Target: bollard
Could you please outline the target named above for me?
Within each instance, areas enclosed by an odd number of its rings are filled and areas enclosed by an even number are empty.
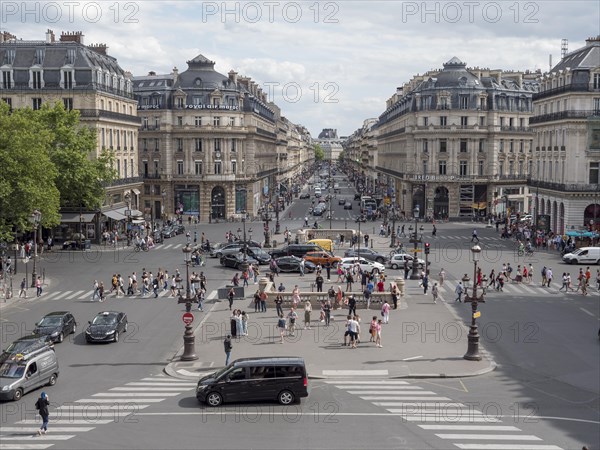
[[[400,295],[400,297],[404,297],[405,283],[405,281],[403,277],[402,276],[398,276],[395,281],[396,284],[398,288]]]

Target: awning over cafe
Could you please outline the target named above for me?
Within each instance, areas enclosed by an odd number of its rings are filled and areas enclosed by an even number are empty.
[[[88,223],[93,221],[96,213],[85,213],[79,214],[81,213],[68,212],[70,213],[61,213],[61,223]]]

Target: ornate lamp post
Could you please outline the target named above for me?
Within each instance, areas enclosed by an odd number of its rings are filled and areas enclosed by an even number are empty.
[[[280,194],[279,190],[279,186],[276,190],[276,200],[275,209],[276,219],[275,230],[274,234],[280,234],[279,209],[280,210],[279,194]]]
[[[131,196],[130,192],[127,192],[124,196],[124,198],[127,204],[127,209],[125,210],[126,222],[126,230],[127,242],[127,246],[131,246]]]
[[[42,215],[40,211],[34,210],[32,214],[30,219],[34,227],[34,252],[33,259],[32,278],[31,287],[35,287],[35,284],[37,275],[36,270],[37,248],[37,231]]]
[[[270,236],[269,227],[269,223],[271,220],[270,213],[267,206],[263,214],[263,221],[265,222],[264,227],[264,232],[265,242],[264,246],[265,248],[269,248],[271,247]]]
[[[481,247],[477,244],[471,248],[474,265],[474,272],[472,296],[468,296],[468,291],[465,287],[465,302],[470,302],[472,307],[471,324],[468,336],[468,348],[467,352],[464,356],[464,359],[474,361],[478,361],[482,359],[481,355],[479,353],[479,335],[476,320],[480,315],[477,310],[478,304],[480,302],[485,302],[484,298],[485,294],[485,288],[484,283],[487,283],[485,276],[482,280],[482,293],[478,298],[477,293],[477,267],[481,251]]]
[[[163,223],[162,224],[164,227],[166,212],[166,196],[167,194],[165,189],[164,188],[161,192],[162,201],[161,206],[161,219]]]
[[[193,332],[191,324],[186,324],[183,337],[184,343],[184,351],[181,357],[181,361],[190,361],[198,359],[198,357],[195,353],[195,336]],[[181,249],[185,255],[186,275],[186,297],[182,298],[181,293],[177,303],[185,303],[187,312],[191,312],[191,306],[195,299],[191,298],[189,271],[189,265],[190,261],[189,257],[192,249],[189,243]]]
[[[419,241],[418,236],[418,220],[420,213],[420,208],[418,203],[413,210],[413,215],[415,219],[414,235],[412,237],[412,241],[414,245],[414,250],[412,270],[410,277],[411,280],[416,280],[420,278],[418,271],[418,262],[417,249]]]
[[[246,231],[246,227],[245,223],[246,223],[245,211],[243,211],[242,221],[243,225],[243,260],[241,265],[240,266],[240,270],[245,271],[248,269],[249,265],[247,261],[247,244]]]

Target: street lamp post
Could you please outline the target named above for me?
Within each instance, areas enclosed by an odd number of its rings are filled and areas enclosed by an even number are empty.
[[[161,192],[162,201],[161,206],[161,215],[162,225],[163,227],[165,222],[166,208],[166,196],[167,194],[165,189],[164,188]]]
[[[477,269],[481,248],[477,243],[471,250],[473,256],[474,268],[473,286],[472,291],[472,296],[467,295],[469,290],[465,289],[465,302],[470,302],[472,310],[470,330],[468,336],[468,348],[467,352],[464,356],[464,359],[474,361],[480,361],[482,358],[479,352],[479,340],[478,327],[475,321],[480,314],[477,310],[478,304],[480,302],[485,302],[484,298],[485,294],[485,287],[483,284],[487,282],[487,279],[483,278],[482,281],[482,293],[478,298],[477,293]]]
[[[418,237],[418,220],[420,212],[420,208],[418,204],[413,210],[413,215],[415,219],[414,235],[413,237],[414,251],[412,268],[412,272],[410,276],[410,280],[416,280],[420,278],[418,271],[418,261],[417,250],[419,240]]]
[[[264,232],[265,242],[264,246],[265,248],[269,248],[271,247],[270,236],[269,227],[269,223],[271,220],[270,214],[267,207],[264,213],[263,219],[265,223],[264,228]]]
[[[198,357],[195,353],[195,336],[192,329],[191,323],[185,325],[185,331],[183,336],[184,346],[184,351],[181,357],[181,361],[190,361],[198,359]],[[186,295],[184,299],[180,294],[178,301],[178,303],[185,303],[187,312],[191,312],[191,306],[194,300],[191,296],[190,288],[189,267],[190,261],[189,257],[192,249],[189,243],[184,246],[182,250],[185,256],[186,274]]]
[[[279,193],[279,189],[277,189],[275,193],[276,193],[276,204],[275,209],[276,219],[275,230],[274,234],[280,234],[279,210],[280,210]]]
[[[395,207],[392,207],[391,217],[392,223],[391,237],[390,244],[390,248],[395,248],[396,244],[396,222],[399,218],[398,213]]]
[[[124,197],[126,201],[127,205],[127,209],[125,210],[126,222],[126,230],[127,242],[127,246],[131,246],[131,195],[128,191]]]
[[[34,252],[33,259],[32,278],[31,287],[35,287],[35,284],[37,275],[36,270],[37,248],[37,229],[41,219],[41,212],[37,210],[34,210],[31,216],[31,220],[34,226]]]
[[[248,269],[249,265],[247,261],[247,248],[246,227],[246,216],[245,211],[242,212],[243,234],[243,260],[241,265],[240,266],[241,271],[245,271]]]

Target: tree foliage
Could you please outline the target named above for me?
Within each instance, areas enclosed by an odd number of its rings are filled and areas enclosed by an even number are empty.
[[[314,146],[314,150],[315,160],[318,161],[322,161],[324,158],[324,152],[320,145],[319,144],[315,144]]]
[[[113,180],[112,155],[106,152],[96,159],[96,129],[81,126],[78,111],[66,111],[60,102],[53,106],[46,105],[35,111],[29,108],[11,110],[3,102],[0,106],[0,208],[0,240],[12,240],[15,232],[23,232],[31,229],[30,217],[35,209],[42,213],[41,223],[45,228],[60,224],[60,206],[81,206],[87,209],[94,209],[100,206],[104,197],[103,184]]]

